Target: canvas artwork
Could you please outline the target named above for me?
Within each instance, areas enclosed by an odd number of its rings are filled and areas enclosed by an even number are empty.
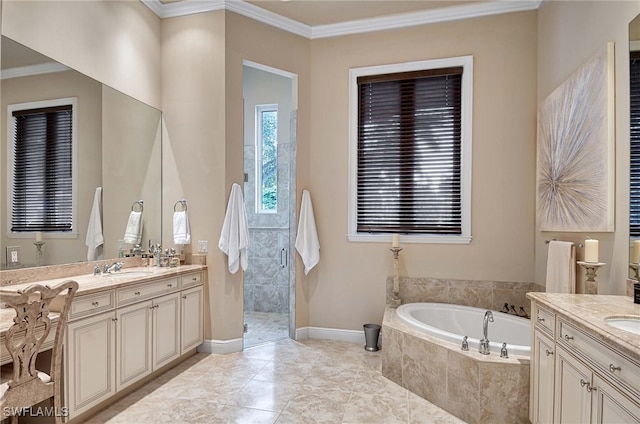
[[[614,232],[614,76],[613,43],[609,43],[575,72],[540,104],[538,112],[537,167],[537,227],[541,231],[594,232]]]

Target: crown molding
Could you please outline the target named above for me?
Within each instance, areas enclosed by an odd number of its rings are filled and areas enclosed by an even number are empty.
[[[46,63],[27,66],[10,68],[2,70],[0,74],[0,79],[4,80],[6,79],[52,73],[66,71],[70,69],[64,65],[54,62],[48,62]]]
[[[167,18],[218,10],[225,10],[237,13],[263,23],[309,39],[324,38],[401,28],[441,22],[538,9],[543,0],[500,0],[449,7],[426,11],[399,14],[367,19],[357,20],[325,25],[310,26],[266,10],[242,0],[205,0],[183,1],[164,4],[159,0],[140,0],[161,18]]]

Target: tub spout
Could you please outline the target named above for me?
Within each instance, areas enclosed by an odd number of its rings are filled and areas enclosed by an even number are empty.
[[[486,311],[484,316],[483,323],[483,337],[480,341],[479,346],[479,353],[486,355],[490,353],[489,347],[488,330],[488,322],[494,322],[493,315],[491,311]]]

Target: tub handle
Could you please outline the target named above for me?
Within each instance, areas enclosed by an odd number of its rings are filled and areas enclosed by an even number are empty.
[[[468,337],[466,336],[464,336],[462,341],[461,350],[463,351],[467,351],[469,350],[468,341],[467,342]]]

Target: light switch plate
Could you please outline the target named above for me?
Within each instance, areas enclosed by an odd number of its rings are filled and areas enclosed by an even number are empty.
[[[6,249],[6,263],[8,268],[14,268],[20,266],[20,246],[7,246]]]
[[[199,240],[198,243],[198,252],[201,253],[207,253],[208,251],[208,241],[206,240]]]

